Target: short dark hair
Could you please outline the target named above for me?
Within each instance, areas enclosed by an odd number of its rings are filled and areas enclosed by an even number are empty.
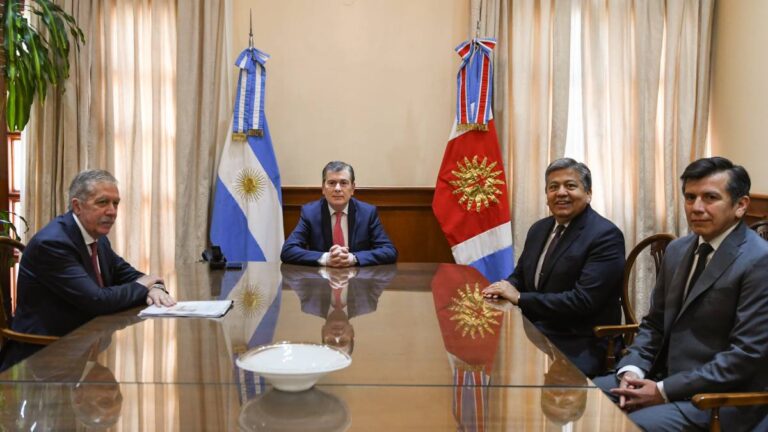
[[[94,185],[98,183],[109,183],[115,185],[118,183],[116,179],[112,174],[105,170],[97,169],[90,169],[79,172],[72,181],[69,190],[68,210],[72,210],[72,201],[75,197],[80,201],[86,201],[91,195],[93,193]]]
[[[354,170],[352,166],[344,162],[340,161],[331,161],[323,168],[322,175],[322,180],[324,184],[326,177],[327,172],[340,172],[344,170],[348,171],[350,175],[350,180],[353,184],[355,181],[355,177]]]
[[[546,191],[548,178],[552,172],[564,169],[574,169],[579,175],[580,180],[586,192],[591,194],[591,187],[592,183],[591,178],[591,171],[586,165],[571,158],[559,158],[550,163],[545,172],[545,189]]]
[[[698,159],[687,166],[680,178],[682,182],[682,192],[685,193],[685,187],[688,180],[699,180],[721,172],[726,172],[730,175],[726,189],[733,203],[742,197],[749,195],[751,185],[751,181],[749,175],[744,167],[739,165],[734,165],[729,159],[722,157],[716,156],[714,157]]]

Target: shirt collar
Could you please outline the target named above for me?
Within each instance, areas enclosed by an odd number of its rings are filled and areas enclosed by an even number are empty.
[[[92,237],[84,228],[78,218],[73,212],[72,215],[83,237],[84,241],[86,245],[87,246],[97,241],[97,240]]]
[[[342,212],[344,215],[348,215],[349,201],[345,206]],[[330,206],[332,205],[328,204],[328,208],[330,213],[330,215],[334,215],[337,212]]]
[[[713,252],[716,251],[725,239],[740,223],[737,222],[727,230],[708,242],[713,249]],[[699,236],[698,241],[699,245],[705,242],[701,236]]]

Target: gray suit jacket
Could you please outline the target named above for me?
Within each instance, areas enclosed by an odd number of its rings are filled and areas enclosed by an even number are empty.
[[[690,270],[693,253],[697,245],[698,237],[692,234],[669,243],[653,295],[650,311],[641,324],[638,337],[618,366],[635,365],[645,371],[653,378],[662,379],[665,392],[671,402],[686,400],[699,392],[766,391],[768,385],[768,243],[741,222],[722,243],[684,301],[683,292]],[[733,409],[730,415],[739,415],[736,424],[745,424],[753,418],[765,416],[765,409]],[[724,410],[723,421],[728,424],[727,414]]]

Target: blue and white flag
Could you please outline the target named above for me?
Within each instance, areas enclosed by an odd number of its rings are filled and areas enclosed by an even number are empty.
[[[264,112],[264,101],[266,74],[265,63],[270,56],[254,48],[248,48],[239,55],[235,64],[240,69],[235,101],[231,135],[227,137],[219,165],[210,233],[211,243],[220,246],[228,261],[265,261],[278,262],[284,238],[282,214],[282,202],[280,176]]]

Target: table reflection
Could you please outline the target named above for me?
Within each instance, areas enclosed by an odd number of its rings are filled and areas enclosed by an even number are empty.
[[[41,356],[32,356],[26,361],[27,367],[19,370],[17,378],[21,380],[67,383],[62,385],[45,385],[41,387],[20,387],[14,392],[3,392],[2,425],[7,429],[30,430],[64,430],[79,427],[105,428],[117,423],[121,413],[123,398],[120,385],[111,369],[103,364],[107,361],[103,353],[111,344],[113,332],[122,329],[139,321],[137,317],[130,316],[114,320],[99,333],[86,333],[63,339],[49,349],[49,355],[57,357],[58,361],[52,362]],[[47,399],[59,400],[54,415],[37,411],[46,406]],[[41,417],[45,420],[39,423]]]
[[[138,309],[95,319],[0,375],[2,425],[15,425],[22,409],[47,430],[65,430],[114,424],[124,430],[191,430],[261,430],[294,419],[326,414],[313,424],[389,425],[395,427],[418,425],[422,429],[475,429],[581,425],[589,430],[633,430],[623,413],[603,397],[552,343],[524,318],[518,307],[485,301],[479,292],[488,282],[472,267],[447,264],[404,264],[339,270],[252,262],[239,271],[212,271],[202,264],[182,267],[167,278],[181,300],[231,299],[235,307],[222,319],[136,318]],[[236,359],[248,350],[278,341],[326,343],[355,353],[349,368],[325,375],[311,392],[292,395],[275,391],[262,378],[235,366]],[[8,429],[34,430],[30,424]],[[151,419],[141,414],[151,410]]]
[[[475,426],[482,430],[487,421],[488,411],[488,387],[491,383],[491,374],[498,346],[503,313],[484,299],[481,290],[489,283],[475,268],[452,265],[440,265],[433,278],[431,286],[438,322],[452,372],[454,385],[453,400],[453,414],[459,430],[473,430]]]
[[[324,323],[321,328],[321,342],[338,348],[349,354],[353,353],[355,332],[350,320],[354,317],[374,312],[377,308],[379,298],[386,287],[390,284],[396,273],[396,266],[386,266],[342,268],[283,267],[284,272],[283,287],[292,290],[300,299],[301,311],[324,319]]]
[[[589,384],[587,379],[574,364],[570,362],[566,356],[556,348],[552,342],[541,333],[535,325],[526,320],[523,324],[524,331],[527,338],[543,352],[547,354],[549,365],[544,376],[545,387],[541,387],[541,410],[550,421],[557,425],[566,425],[576,421],[581,418],[585,411],[587,402],[587,392],[585,387]]]
[[[243,405],[239,418],[239,425],[243,431],[335,431],[339,432],[347,430],[351,422],[347,406],[339,397],[322,391],[315,388],[303,392],[293,393],[271,390],[250,400]]]

